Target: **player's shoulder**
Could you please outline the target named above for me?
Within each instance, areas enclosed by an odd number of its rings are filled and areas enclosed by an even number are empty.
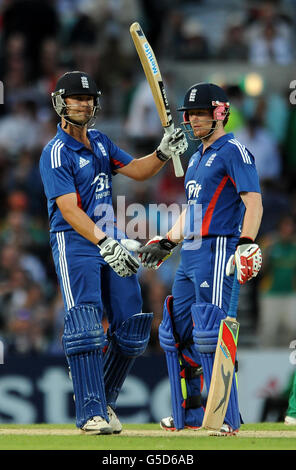
[[[109,137],[104,133],[100,131],[97,129],[89,129],[88,132],[89,138],[103,145],[108,147],[111,141]]]
[[[91,138],[94,138],[99,137],[101,137],[99,136],[103,134],[97,129],[93,128],[94,129],[88,129],[88,131],[87,131]]]
[[[52,152],[52,150],[58,148],[56,147],[63,148],[65,147],[65,144],[62,139],[61,139],[56,135],[45,145],[42,151],[42,154],[47,154]]]
[[[92,139],[96,139],[102,141],[109,140],[108,136],[102,132],[97,129],[88,129],[88,133],[90,138]]]
[[[51,139],[44,147],[41,154],[40,160],[40,164],[45,164],[49,165],[53,168],[56,168],[62,164],[62,158],[67,152],[67,148],[65,144],[62,139],[60,139],[57,135]]]
[[[223,147],[223,152],[227,157],[232,156],[233,160],[240,159],[245,163],[248,164],[252,164],[254,161],[254,157],[247,147],[238,140],[233,134],[229,134],[224,146]]]
[[[103,156],[107,156],[115,152],[113,151],[118,148],[116,144],[104,133],[96,129],[89,129],[88,132],[89,137],[98,147]]]

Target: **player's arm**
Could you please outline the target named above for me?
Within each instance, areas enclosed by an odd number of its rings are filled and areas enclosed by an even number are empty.
[[[77,204],[77,193],[69,193],[56,198],[56,203],[61,212],[63,217],[69,224],[72,228],[85,238],[94,244],[97,245],[99,241],[105,237],[105,233],[96,226],[96,225],[89,217]]]
[[[249,237],[254,241],[258,233],[262,218],[263,213],[262,198],[260,193],[254,192],[241,192],[240,195],[243,202],[246,208],[242,228],[241,237]]]
[[[143,181],[153,176],[159,172],[161,168],[165,165],[166,162],[160,160],[157,156],[156,151],[142,158],[132,160],[129,164],[115,171],[120,173],[137,181]]]
[[[82,209],[77,204],[77,197],[76,193],[69,193],[56,198],[56,203],[64,219],[71,225],[74,230],[94,244],[97,245],[103,258],[119,276],[124,277],[129,276],[136,273],[139,266],[138,261],[118,242],[110,237],[107,237],[105,233],[101,230],[96,225]]]
[[[233,274],[236,265],[237,270],[237,277],[240,283],[243,284],[258,274],[262,264],[262,256],[260,248],[255,241],[259,228],[263,212],[262,205],[259,177],[256,169],[254,156],[244,147],[239,144],[236,140],[229,140],[230,145],[225,164],[227,172],[231,179],[235,187],[237,192],[245,206],[245,212],[242,226],[242,230],[234,255],[230,255],[226,268],[226,275]]]
[[[177,244],[181,242],[184,238],[184,232],[185,222],[187,211],[187,206],[180,215],[177,220],[173,226],[168,232],[165,237],[169,239],[173,242]]]
[[[131,162],[122,168],[116,170],[117,172],[136,180],[141,181],[145,180],[157,174],[167,161],[175,155],[181,156],[188,148],[188,144],[184,132],[178,127],[171,135],[165,134],[162,139],[156,151],[146,156],[132,160]]]

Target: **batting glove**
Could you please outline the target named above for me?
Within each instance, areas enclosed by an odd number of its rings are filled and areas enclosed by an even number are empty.
[[[139,263],[137,259],[125,248],[117,241],[110,237],[106,237],[99,242],[97,246],[100,250],[100,253],[103,258],[117,274],[121,277],[127,277],[137,273],[139,267]]]
[[[185,135],[181,128],[177,128],[170,134],[165,133],[156,151],[158,158],[162,161],[167,161],[175,155],[180,156],[186,151],[188,147],[188,143]]]
[[[137,251],[141,260],[141,264],[145,267],[154,269],[158,269],[162,263],[172,255],[172,251],[177,245],[177,244],[165,238],[159,237],[161,236],[157,236],[152,239],[148,241],[148,242],[145,246],[138,249]]]
[[[235,270],[235,265],[237,268],[237,278],[240,284],[243,284],[252,278],[257,276],[262,264],[262,255],[260,247],[251,239],[246,237],[242,237],[239,241],[234,254],[230,256],[226,266],[226,275],[228,276],[233,275]]]

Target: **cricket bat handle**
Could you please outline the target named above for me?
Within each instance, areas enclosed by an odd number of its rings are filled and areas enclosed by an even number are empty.
[[[239,281],[237,279],[237,268],[235,268],[233,283],[230,301],[228,312],[227,316],[235,319],[237,316],[238,303],[239,299],[240,285]]]
[[[180,177],[184,176],[184,172],[180,159],[181,158],[177,155],[173,155],[172,158],[173,163],[174,167],[175,175],[176,177]],[[174,125],[173,123],[166,127],[164,127],[164,132],[169,135],[174,131]]]

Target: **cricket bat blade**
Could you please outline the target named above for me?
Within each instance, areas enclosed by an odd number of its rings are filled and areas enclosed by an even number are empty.
[[[239,324],[236,319],[237,306],[240,286],[237,280],[235,272],[231,299],[227,317],[221,321],[219,331],[211,379],[210,389],[209,389],[206,408],[203,421],[202,428],[210,430],[220,430],[223,424],[229,401],[233,380],[239,330]]]

